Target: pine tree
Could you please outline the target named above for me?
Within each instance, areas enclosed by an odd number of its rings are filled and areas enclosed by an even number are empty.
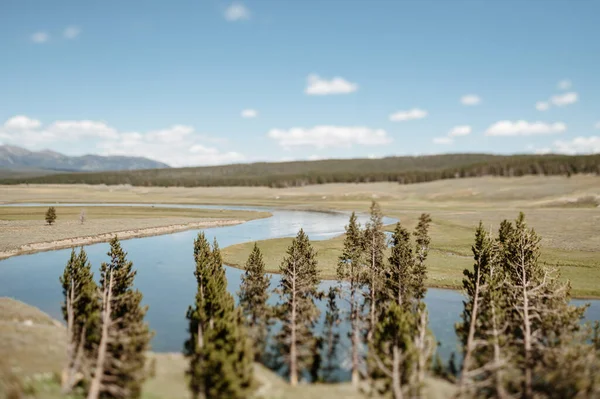
[[[256,243],[245,265],[245,272],[242,278],[239,296],[239,303],[249,335],[253,343],[255,356],[255,361],[265,361],[265,356],[269,327],[271,323],[271,308],[267,303],[269,296],[269,291],[270,279],[265,272],[265,266],[262,254]]]
[[[138,290],[133,288],[136,272],[133,268],[133,263],[128,261],[116,235],[110,242],[110,250],[108,254],[110,261],[101,265],[101,272],[100,285],[107,288],[107,294],[111,294],[108,300],[111,314],[104,318],[103,323],[111,323],[107,331],[110,335],[105,341],[106,358],[103,367],[103,372],[100,377],[102,397],[111,398],[140,398],[142,385],[146,378],[146,370],[145,366],[146,356],[152,335],[147,324],[144,320],[148,307],[141,305],[142,293]],[[100,371],[96,369],[96,377]]]
[[[340,336],[338,329],[341,322],[340,311],[337,304],[338,289],[330,287],[327,297],[328,298],[324,324],[323,345],[325,359],[325,363],[323,369],[323,380],[327,382],[331,382],[335,381],[334,374],[339,366],[339,363],[337,355],[337,349],[339,344]]]
[[[191,363],[188,371],[190,388],[194,398],[245,398],[252,387],[252,364],[253,354],[243,324],[241,312],[234,307],[234,300],[227,290],[227,282],[220,252],[216,240],[211,248],[203,233],[200,233],[194,243],[194,257],[196,264],[195,274],[198,286],[194,305],[189,308],[187,314],[190,336],[185,345],[185,354]]]
[[[415,258],[416,258],[413,266],[412,279],[413,280],[412,287],[413,295],[416,301],[420,301],[424,299],[426,291],[425,285],[426,275],[426,267],[425,262],[428,255],[430,240],[428,233],[430,224],[432,220],[429,214],[424,213],[420,215],[418,224],[413,234],[416,239]]]
[[[459,384],[460,395],[465,395],[468,387],[474,379],[482,379],[481,372],[479,368],[491,362],[492,357],[489,345],[484,345],[488,340],[488,335],[490,316],[489,311],[493,305],[489,294],[489,290],[498,290],[502,287],[492,285],[491,272],[497,259],[493,241],[485,230],[480,222],[475,234],[475,242],[472,249],[474,259],[473,272],[465,268],[464,273],[463,286],[466,298],[462,315],[462,322],[456,324],[456,331],[462,346],[463,356],[463,361]]]
[[[406,365],[410,365],[414,355],[413,343],[412,339],[414,334],[414,317],[410,312],[396,302],[392,302],[384,311],[380,320],[376,326],[369,356],[375,363],[382,376],[383,385],[379,391],[383,392],[392,392],[394,399],[403,399],[405,391],[403,386],[410,378],[410,371]]]
[[[98,288],[94,280],[91,265],[83,248],[81,248],[79,254],[72,250],[70,258],[60,279],[65,300],[62,306],[63,316],[67,326],[67,363],[63,372],[61,385],[63,393],[69,393],[85,376],[89,377],[90,365],[88,359],[94,358],[94,351],[99,341],[99,333],[100,311],[97,295]]]
[[[362,342],[361,331],[364,317],[361,308],[359,296],[363,286],[363,277],[365,269],[365,247],[364,238],[354,212],[353,212],[350,218],[349,223],[346,227],[343,252],[338,261],[337,271],[337,275],[340,292],[340,297],[349,303],[349,312],[347,319],[350,324],[350,329],[349,336],[351,343],[351,379],[354,386],[358,385],[360,376],[359,371],[361,366],[364,361],[361,351]]]
[[[384,253],[386,246],[385,234],[383,231],[383,218],[379,204],[373,200],[370,210],[370,219],[366,226],[364,241],[366,250],[367,262],[367,269],[364,276],[364,279],[367,290],[364,303],[369,309],[369,324],[367,332],[367,340],[371,342],[376,322],[377,323],[378,317],[378,309],[381,309],[378,299],[380,296],[382,273],[384,258]]]
[[[383,303],[395,302],[399,306],[409,309],[413,303],[414,295],[413,289],[415,275],[413,273],[415,261],[410,240],[410,233],[398,222],[396,225],[391,241],[392,242],[391,253],[388,262],[384,267],[384,281],[382,293]]]
[[[282,324],[281,331],[276,335],[279,351],[288,370],[291,385],[296,386],[301,373],[309,368],[316,343],[316,339],[314,335],[314,327],[319,315],[319,311],[315,303],[316,299],[320,298],[321,294],[318,290],[319,278],[317,267],[316,253],[312,247],[306,234],[301,229],[288,249],[287,254],[280,266],[281,280],[278,292],[282,301],[278,306],[278,315]]]
[[[556,353],[557,348],[573,348],[566,345],[580,329],[580,322],[585,308],[569,306],[570,294],[570,287],[568,283],[560,283],[552,271],[538,262],[540,251],[540,239],[533,229],[526,227],[524,213],[520,213],[513,227],[504,222],[502,248],[500,260],[507,280],[505,294],[506,299],[503,303],[508,327],[506,334],[511,355],[511,361],[518,374],[509,378],[517,383],[506,387],[511,391],[521,393],[524,398],[532,398],[537,393],[544,391],[552,372],[552,368],[546,368],[540,360],[552,353]]]
[[[51,206],[52,207],[49,207],[45,215],[45,219],[48,225],[52,225],[55,221],[57,217],[55,207]]]

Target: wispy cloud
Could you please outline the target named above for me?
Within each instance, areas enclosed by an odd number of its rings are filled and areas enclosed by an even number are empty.
[[[318,149],[333,148],[348,148],[354,145],[375,146],[389,144],[392,140],[385,130],[362,127],[321,125],[310,128],[295,127],[287,130],[273,129],[268,132],[267,136],[277,142],[282,148],[289,149],[295,147],[314,147]]]
[[[567,90],[571,88],[572,86],[571,80],[565,79],[558,82],[557,87],[560,90]]]
[[[450,131],[448,134],[449,137],[457,137],[469,135],[472,131],[471,126],[466,125],[462,125],[460,126],[456,126],[452,129]]]
[[[433,143],[435,144],[439,144],[446,145],[451,144],[455,141],[450,137],[436,137],[434,138],[433,139]]]
[[[31,35],[31,41],[35,43],[40,44],[46,43],[49,39],[50,37],[48,33],[40,31],[41,32],[37,32]]]
[[[559,122],[553,123],[539,122],[530,122],[522,120],[512,122],[514,121],[503,120],[495,123],[488,128],[485,133],[486,136],[519,136],[542,135],[555,134],[563,132],[567,129],[566,123]]]
[[[549,103],[544,101],[540,101],[535,104],[536,109],[539,111],[545,111],[549,109]]]
[[[258,112],[256,110],[252,109],[244,109],[241,113],[241,117],[244,118],[255,118],[258,116]]]
[[[307,86],[304,92],[308,95],[321,95],[344,94],[348,94],[357,91],[358,87],[357,83],[352,83],[341,77],[335,77],[329,80],[321,77],[315,74],[312,74],[307,77]]]
[[[463,105],[472,106],[477,105],[481,102],[481,98],[478,96],[474,94],[468,94],[463,96],[460,100]]]
[[[600,153],[600,136],[596,136],[582,137],[580,136],[568,141],[564,141],[560,140],[554,142],[554,152],[568,154],[587,154]]]
[[[600,121],[598,121],[599,122],[596,122],[595,126],[594,124],[595,129],[600,129]]]
[[[63,37],[70,40],[70,39],[74,39],[79,36],[80,32],[81,34],[81,30],[79,27],[75,26],[70,26],[66,28],[65,28],[63,32]]]
[[[572,104],[578,101],[578,94],[575,92],[569,92],[563,94],[552,96],[550,100],[553,105],[560,107]]]
[[[412,109],[403,111],[398,111],[390,115],[389,118],[392,121],[405,121],[425,118],[428,114],[427,111],[417,108]]]
[[[238,21],[247,20],[251,18],[251,13],[249,9],[243,4],[238,2],[234,2],[226,8],[224,15],[225,19],[232,22]]]

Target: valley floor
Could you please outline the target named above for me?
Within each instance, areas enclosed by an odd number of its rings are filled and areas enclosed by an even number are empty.
[[[433,286],[457,288],[461,283],[463,269],[472,265],[471,248],[475,228],[480,220],[494,232],[503,219],[515,219],[520,211],[525,212],[527,221],[541,237],[542,254],[541,261],[557,268],[562,277],[571,280],[574,294],[579,297],[600,297],[600,224],[600,178],[596,176],[576,175],[571,177],[555,176],[550,177],[532,176],[513,178],[490,177],[447,180],[419,184],[403,185],[392,183],[332,184],[277,189],[262,187],[152,187],[68,185],[32,185],[0,186],[0,203],[39,202],[139,203],[240,205],[367,212],[372,199],[379,202],[385,215],[397,218],[409,229],[413,229],[420,212],[430,213],[433,220],[431,228],[432,248],[429,267],[429,284]],[[150,218],[149,212],[160,212],[155,208],[141,208],[133,212],[130,208],[109,223],[127,223],[121,230],[128,230],[188,223],[192,220]],[[34,226],[24,236],[30,241],[17,243],[12,241],[18,234],[8,233],[6,228],[0,229],[0,244],[13,247],[34,242],[44,241],[43,237],[55,237],[59,226],[43,226],[43,209],[39,209]],[[333,278],[335,260],[342,243],[339,237],[316,244],[321,251],[322,277]],[[263,243],[271,272],[276,270],[281,259],[280,250],[285,248],[285,240],[271,240]],[[242,266],[249,246],[241,245],[224,249],[226,263]],[[89,234],[79,233],[85,227],[78,224],[79,207],[64,227],[66,236],[58,238],[70,238]],[[263,216],[247,212],[246,217],[229,215],[230,219],[243,220]],[[98,219],[99,226],[106,226],[106,214]],[[208,215],[203,217],[227,218],[224,214]],[[10,215],[0,213],[0,219],[10,219]],[[170,214],[169,218],[177,218],[183,215]],[[115,231],[109,229],[97,233],[105,233]],[[25,224],[33,221],[21,220]]]

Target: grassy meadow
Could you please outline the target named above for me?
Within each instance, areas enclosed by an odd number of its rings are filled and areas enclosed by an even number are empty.
[[[569,178],[561,176],[529,176],[508,178],[494,177],[456,179],[408,185],[391,183],[327,184],[279,189],[264,187],[152,187],[68,185],[18,185],[0,187],[0,202],[82,202],[105,203],[166,203],[265,206],[269,207],[367,212],[372,199],[379,202],[385,215],[397,218],[408,228],[412,230],[420,213],[429,212],[433,220],[431,228],[432,246],[429,262],[429,286],[459,288],[463,269],[471,265],[471,248],[475,228],[480,220],[494,232],[503,219],[515,219],[520,211],[525,212],[528,224],[534,228],[542,238],[542,262],[556,266],[562,277],[571,280],[574,294],[579,297],[600,297],[600,196],[600,178],[592,175],[575,175]],[[338,237],[326,241],[316,242],[323,278],[333,278],[342,240]],[[265,254],[269,271],[276,271],[289,243],[289,239],[276,239],[259,243]],[[226,263],[239,267],[244,264],[252,244],[248,243],[227,248],[223,251]],[[157,208],[127,209],[131,216],[123,214],[122,219],[132,218],[151,212],[157,215],[168,211]],[[72,209],[74,219],[78,217],[80,209]],[[193,210],[170,210],[184,214]],[[105,212],[99,208],[93,212]]]

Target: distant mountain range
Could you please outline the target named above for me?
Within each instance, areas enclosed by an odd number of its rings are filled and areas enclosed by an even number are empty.
[[[5,145],[0,145],[0,169],[8,169],[14,172],[25,171],[79,172],[84,172],[132,170],[170,168],[167,164],[141,157],[85,155],[81,156],[69,156],[56,152],[48,150],[40,151],[31,151],[17,146]]]

